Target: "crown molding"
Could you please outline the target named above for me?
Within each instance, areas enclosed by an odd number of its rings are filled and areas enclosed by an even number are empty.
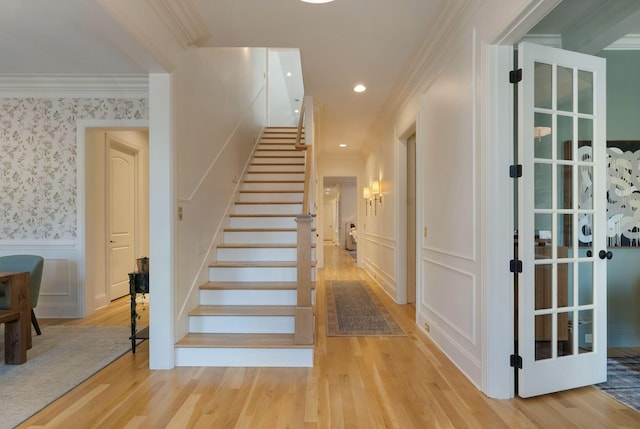
[[[198,47],[200,44],[211,36],[210,32],[205,22],[191,0],[147,0],[149,5],[152,7],[184,49],[191,47]]]
[[[640,34],[632,34],[626,36],[610,45],[603,50],[640,50]]]
[[[528,34],[521,39],[524,41],[540,45],[562,49],[562,36],[559,34]],[[603,49],[604,51],[615,50],[640,50],[640,34],[631,34],[622,38]]]
[[[25,98],[149,98],[148,75],[89,75],[71,74],[49,75],[9,74],[0,75],[0,97]]]

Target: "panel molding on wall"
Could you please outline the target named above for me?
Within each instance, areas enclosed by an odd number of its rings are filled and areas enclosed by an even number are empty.
[[[79,292],[79,278],[76,261],[78,250],[75,241],[39,240],[20,241],[16,240],[3,240],[0,244],[0,255],[23,254],[33,254],[42,256],[45,260],[38,305],[35,311],[38,317],[49,318],[67,318],[80,317]]]
[[[424,257],[422,259],[423,264],[422,271],[425,275],[424,284],[424,293],[422,296],[422,306],[444,323],[451,329],[471,344],[475,346],[477,345],[479,327],[477,325],[477,275],[458,268]],[[442,302],[433,303],[429,299],[434,297],[428,295],[429,289],[434,284],[442,287],[447,284],[451,285],[455,285],[460,288],[467,286],[466,290],[460,290],[457,296],[451,295],[451,291],[448,291],[450,295],[447,302],[451,305],[458,305],[462,304],[462,293],[466,291],[468,293],[467,300],[467,307],[455,309],[451,308],[451,314],[446,314],[438,309],[444,307]],[[465,328],[461,322],[453,319],[452,315],[462,316],[465,315],[470,315],[469,326]],[[438,269],[442,273],[437,279],[433,280],[433,275]],[[450,281],[443,281],[444,276],[450,278]]]

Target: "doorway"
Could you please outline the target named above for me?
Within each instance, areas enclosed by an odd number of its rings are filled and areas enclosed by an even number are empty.
[[[414,132],[406,141],[407,160],[406,167],[406,270],[407,274],[406,279],[407,303],[416,303],[416,135]]]
[[[88,173],[85,177],[85,203],[86,221],[85,244],[85,294],[91,310],[107,306],[113,300],[128,293],[128,273],[134,271],[135,259],[149,254],[148,160],[149,154],[148,130],[144,128],[86,128],[85,133],[85,168]]]
[[[330,241],[334,244],[344,248],[356,259],[357,243],[357,202],[356,177],[346,176],[328,176],[323,178],[323,237],[325,241]]]

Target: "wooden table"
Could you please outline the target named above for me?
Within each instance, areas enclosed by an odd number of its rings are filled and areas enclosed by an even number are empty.
[[[11,360],[16,361],[12,363],[24,363],[26,360],[26,349],[32,348],[31,324],[30,313],[31,315],[30,296],[30,289],[29,272],[0,272],[0,283],[6,284],[5,289],[5,294],[8,300],[9,309],[0,309],[6,317],[7,321],[11,321],[10,313],[19,312],[20,334],[20,350],[17,352],[11,352],[9,348],[17,338],[10,339],[11,335],[5,335],[5,361],[11,354]],[[13,336],[18,335],[14,332]],[[5,333],[10,332],[5,330]]]

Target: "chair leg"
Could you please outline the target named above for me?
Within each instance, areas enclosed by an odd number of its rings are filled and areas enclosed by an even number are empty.
[[[33,309],[31,309],[31,319],[32,323],[37,335],[41,335],[41,331]]]

